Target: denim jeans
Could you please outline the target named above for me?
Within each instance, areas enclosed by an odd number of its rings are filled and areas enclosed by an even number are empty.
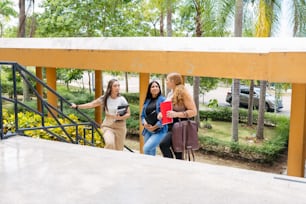
[[[167,133],[163,131],[159,131],[155,133],[150,132],[146,132],[146,134],[144,136],[144,144],[143,148],[144,154],[149,155],[155,156],[156,154],[156,149],[159,144],[166,134]]]

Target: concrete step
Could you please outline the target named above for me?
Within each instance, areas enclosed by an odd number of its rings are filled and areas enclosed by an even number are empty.
[[[91,147],[17,136],[0,141],[0,181],[1,185],[0,196],[0,204],[12,204],[16,203],[29,204],[64,204],[71,203],[75,204],[98,203],[153,203],[216,203],[220,204],[237,203],[265,203],[274,204],[285,203],[306,204],[306,179],[274,174],[213,165],[203,163],[182,161],[133,153],[126,151],[115,151]]]

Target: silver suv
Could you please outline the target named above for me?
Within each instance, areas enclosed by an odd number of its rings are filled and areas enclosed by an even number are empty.
[[[277,105],[276,102],[275,97],[268,93],[266,93],[266,97],[265,110],[273,112],[276,109],[278,111],[283,108],[282,100],[280,99],[277,100]],[[248,107],[249,92],[249,88],[248,86],[240,85],[240,106],[243,107]],[[256,87],[254,87],[254,88],[254,93],[253,100],[254,106],[257,110],[259,106],[260,88]],[[230,103],[231,105],[232,99],[232,93],[230,92],[228,92],[226,98],[226,102]]]

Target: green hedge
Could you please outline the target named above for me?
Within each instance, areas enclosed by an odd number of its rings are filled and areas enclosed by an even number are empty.
[[[275,137],[269,140],[265,141],[259,146],[242,144],[235,142],[229,142],[220,140],[215,138],[202,135],[200,136],[201,150],[208,152],[212,152],[216,154],[229,157],[240,158],[250,161],[260,162],[267,163],[271,163],[283,153],[287,149],[289,134],[289,118],[285,116],[271,113],[265,113],[265,124],[274,128],[277,133]],[[202,111],[200,111],[200,116],[201,120],[211,119],[217,121],[230,121],[231,115],[231,108],[225,108],[221,108],[213,109]],[[239,110],[240,120],[243,123],[247,121],[247,110],[243,110]],[[254,121],[256,124],[258,115],[257,111],[253,112]]]

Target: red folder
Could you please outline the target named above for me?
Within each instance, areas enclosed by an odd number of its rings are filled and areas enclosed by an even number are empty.
[[[164,101],[166,102],[162,102],[160,105],[160,109],[162,114],[162,124],[166,124],[173,123],[173,118],[168,118],[167,115],[167,111],[173,110],[172,109],[172,102],[170,101]]]

